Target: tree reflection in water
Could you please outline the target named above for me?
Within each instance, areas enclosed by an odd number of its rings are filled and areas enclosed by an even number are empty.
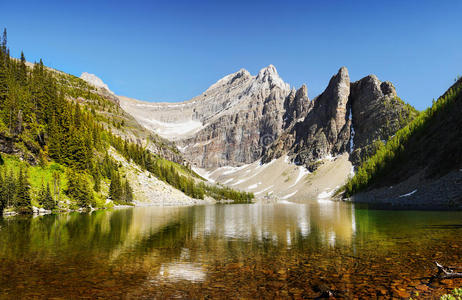
[[[445,285],[427,286],[424,277],[432,275],[431,265],[433,260],[450,263],[459,261],[462,256],[462,233],[459,225],[462,214],[457,212],[398,212],[360,209],[344,203],[323,201],[306,204],[244,205],[219,205],[188,207],[157,207],[125,209],[110,211],[95,211],[90,214],[49,215],[34,218],[13,217],[0,220],[0,292],[7,297],[78,297],[82,296],[103,297],[171,297],[196,298],[207,296],[218,298],[254,297],[317,297],[330,293],[342,297],[401,296],[417,292],[421,295],[440,294],[461,283],[449,280]]]

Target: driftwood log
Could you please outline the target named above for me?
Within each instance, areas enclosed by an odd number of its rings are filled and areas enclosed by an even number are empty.
[[[434,276],[434,278],[443,279],[449,279],[458,278],[462,278],[462,272],[455,272],[455,269],[462,269],[461,267],[446,267],[442,265],[437,262],[435,262],[436,265],[438,269],[438,273]]]

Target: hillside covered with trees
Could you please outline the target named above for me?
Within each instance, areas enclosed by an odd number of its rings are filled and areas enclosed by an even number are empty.
[[[131,184],[119,170],[119,165],[107,154],[109,147],[113,147],[125,157],[164,181],[194,198],[203,199],[206,194],[217,195],[216,191],[210,192],[197,175],[186,167],[164,159],[160,153],[154,153],[143,144],[141,138],[131,135],[124,120],[117,100],[107,96],[77,77],[47,68],[41,60],[33,65],[27,63],[23,52],[19,60],[11,57],[7,43],[7,33],[5,28],[1,41],[0,50],[0,155],[0,212],[5,208],[14,208],[16,212],[31,213],[33,206],[49,210],[60,209],[69,209],[110,206],[106,200],[111,199],[111,203],[130,204],[134,199]],[[251,201],[253,194],[234,192],[229,195],[240,201]],[[167,151],[174,152],[171,145],[164,145],[156,141],[159,147],[171,147]]]
[[[347,197],[351,196],[357,193],[383,187],[391,186],[404,181],[414,176],[418,177],[420,181],[437,179],[452,171],[462,169],[462,120],[460,116],[462,112],[462,80],[459,76],[453,85],[429,108],[422,112],[409,124],[400,130],[388,141],[379,146],[377,152],[362,164],[353,178],[351,178],[343,188]]]

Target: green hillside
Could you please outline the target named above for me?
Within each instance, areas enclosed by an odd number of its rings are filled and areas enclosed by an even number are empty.
[[[6,207],[21,212],[28,213],[32,211],[32,205],[39,207],[44,206],[41,199],[52,199],[53,203],[45,206],[54,210],[81,207],[106,207],[112,205],[105,202],[108,197],[115,203],[128,204],[134,200],[130,184],[119,171],[119,165],[106,153],[111,145],[128,160],[151,172],[155,176],[194,198],[203,199],[206,194],[215,195],[216,193],[207,192],[201,178],[187,167],[178,163],[184,161],[174,145],[147,131],[120,108],[117,97],[105,90],[99,90],[77,77],[47,68],[42,62],[31,64],[27,63],[23,52],[19,60],[10,57],[5,29],[0,47],[0,153],[4,158],[0,167],[0,174],[4,174],[1,182],[0,189],[12,189],[0,194],[0,212]],[[252,199],[254,195],[235,192],[236,199]],[[8,186],[7,181],[15,182]]]
[[[422,112],[409,124],[397,132],[386,144],[382,143],[375,154],[369,158],[362,164],[353,178],[349,180],[343,188],[347,197],[359,192],[375,188],[392,185],[407,179],[416,174],[420,174],[427,179],[437,178],[451,171],[462,167],[462,120],[460,116],[462,112],[462,79],[458,78],[453,86],[443,95],[429,108]]]

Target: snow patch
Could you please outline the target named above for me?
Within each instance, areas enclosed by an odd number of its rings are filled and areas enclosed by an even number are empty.
[[[291,202],[290,202],[286,200],[280,200],[276,203],[281,204],[296,204]]]
[[[351,166],[350,173],[349,172],[349,177],[352,178],[355,176],[355,170],[354,166]]]
[[[261,185],[263,183],[259,182],[258,183],[248,186],[247,190],[248,188],[249,190],[251,189],[255,189],[259,186],[257,185]]]
[[[283,199],[284,200],[289,198],[296,194],[298,191],[297,189],[295,192],[288,194],[280,198],[281,199]]]
[[[417,192],[417,189],[409,193],[398,196],[400,197],[407,197],[412,195]]]
[[[210,179],[211,172],[207,172],[206,170],[201,169],[194,166],[193,165],[192,169],[194,172],[198,174],[202,177],[208,181],[212,183],[215,183],[215,179],[214,181],[211,177]]]
[[[355,131],[353,125],[352,115],[352,111],[350,107],[349,114],[349,119],[351,120],[351,124],[350,141],[350,152],[351,154],[354,150],[354,141]]]
[[[299,172],[297,177],[295,181],[289,188],[293,187],[293,186],[297,185],[298,182],[306,175],[310,174],[310,173],[305,167],[301,166],[298,167]]]
[[[184,152],[186,149],[187,147],[188,149],[189,145],[182,147],[177,145],[177,149],[181,152]]]
[[[269,186],[262,190],[254,193],[254,195],[257,195],[265,192],[269,190],[273,187],[274,187],[274,185],[270,185],[272,186]]]
[[[231,185],[234,186],[244,182],[249,179],[240,179],[235,183]]]
[[[156,127],[154,131],[161,136],[169,138],[186,134],[190,133],[194,133],[204,128],[203,124],[199,121],[189,120],[185,122],[177,123],[168,123],[159,121],[154,119],[142,118],[145,122],[153,125]]]
[[[335,193],[335,189],[334,189],[331,191],[330,192],[328,188],[327,190],[326,190],[322,192],[318,195],[318,200],[325,200],[331,198],[334,193]]]
[[[227,181],[222,182],[222,184],[227,184],[233,181],[234,179],[235,178],[231,178],[229,179],[225,180]]]

